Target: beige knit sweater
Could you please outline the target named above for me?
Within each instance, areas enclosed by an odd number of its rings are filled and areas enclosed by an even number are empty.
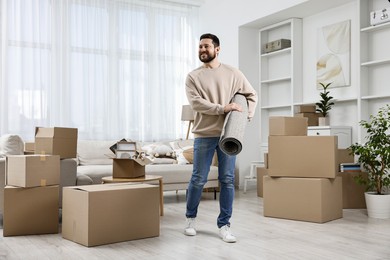
[[[248,119],[251,119],[254,115],[258,97],[256,92],[241,71],[228,65],[222,64],[217,68],[211,68],[199,67],[188,74],[186,81],[186,93],[190,104],[195,112],[194,125],[192,131],[196,137],[220,137],[225,120],[224,106],[230,103],[234,95],[237,93],[243,94],[248,100]]]

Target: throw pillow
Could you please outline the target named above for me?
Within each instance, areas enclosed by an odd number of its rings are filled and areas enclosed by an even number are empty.
[[[192,159],[191,162],[186,159],[183,153],[184,151],[185,150],[193,148],[193,140],[191,139],[189,140],[178,140],[170,142],[170,144],[171,148],[175,151],[176,155],[178,164],[183,165],[192,163]]]
[[[191,164],[193,164],[193,155],[194,151],[193,147],[188,147],[185,149],[183,149],[183,155],[186,160]]]
[[[8,155],[23,155],[24,153],[24,142],[20,136],[18,135],[7,134],[0,137],[0,157],[4,157]]]
[[[176,154],[174,150],[172,148],[165,144],[157,143],[151,143],[153,144],[149,144],[142,147],[142,149],[151,159],[156,158],[167,158],[176,159]]]

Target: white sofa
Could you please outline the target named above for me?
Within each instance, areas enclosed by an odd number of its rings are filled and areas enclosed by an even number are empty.
[[[188,183],[191,177],[193,166],[190,161],[183,159],[183,152],[184,148],[190,148],[193,144],[193,140],[176,140],[172,141],[151,143],[138,143],[138,146],[145,150],[149,147],[162,145],[171,147],[177,156],[176,160],[169,161],[159,160],[153,160],[156,162],[145,166],[145,174],[150,175],[159,175],[163,177],[163,183],[164,191],[181,190],[187,189]],[[112,160],[106,155],[113,154],[109,148],[117,141],[82,141],[82,140],[78,142],[78,156],[77,177],[76,184],[81,185],[98,184],[102,182],[101,177],[112,176]],[[205,188],[215,188],[214,192],[218,186],[218,166],[212,165],[210,171],[208,181],[205,185]],[[163,161],[166,163],[161,163]]]

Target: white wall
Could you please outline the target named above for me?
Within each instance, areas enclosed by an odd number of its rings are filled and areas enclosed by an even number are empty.
[[[275,0],[271,1],[263,0],[204,0],[205,3],[200,7],[200,31],[203,33],[212,33],[218,36],[221,42],[221,48],[220,61],[238,67],[238,28],[239,26],[257,19],[292,6],[307,1],[305,0]]]
[[[261,0],[204,0],[204,4],[200,7],[200,31],[203,33],[211,33],[215,34],[220,38],[221,44],[221,48],[220,61],[239,68],[239,26],[248,23],[257,19],[301,3],[307,0],[275,0],[271,1]],[[244,184],[244,176],[249,175],[250,165],[250,161],[262,161],[260,150],[260,127],[257,113],[253,121],[249,123],[246,129],[245,138],[243,145],[243,150],[238,157],[237,165],[239,174],[236,182],[241,189]],[[257,90],[257,83],[251,75],[246,75]],[[255,51],[257,47],[257,43],[249,44]],[[251,30],[245,33],[252,33]],[[257,53],[256,52],[245,52],[247,53]],[[256,67],[253,63],[255,69]]]

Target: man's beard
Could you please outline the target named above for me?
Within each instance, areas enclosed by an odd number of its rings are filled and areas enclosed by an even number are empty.
[[[207,53],[201,53],[203,54],[199,54],[199,59],[204,63],[208,63],[215,59],[216,56],[214,52],[214,55],[211,55]],[[201,55],[206,54],[206,57],[204,58],[201,57],[203,56]]]

